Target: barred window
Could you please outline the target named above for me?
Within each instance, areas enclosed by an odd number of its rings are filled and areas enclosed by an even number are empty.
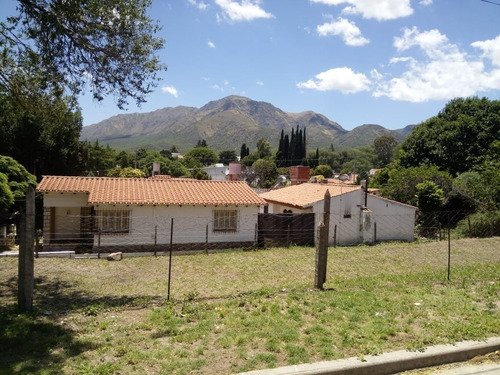
[[[213,227],[213,231],[217,231],[236,232],[238,224],[238,210],[214,210],[213,212],[214,222]]]
[[[104,210],[97,210],[96,215],[97,226],[98,230],[102,233],[129,233],[130,229],[130,210],[116,209],[109,209]]]

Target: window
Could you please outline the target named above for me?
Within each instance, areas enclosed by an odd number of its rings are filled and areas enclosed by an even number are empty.
[[[344,212],[344,218],[351,218],[351,211],[346,209]]]
[[[107,210],[99,210],[96,212],[97,226],[98,230],[102,233],[129,233],[130,229],[130,210],[116,209],[111,209]]]
[[[214,219],[213,230],[216,231],[237,232],[238,210],[214,210],[213,213]]]

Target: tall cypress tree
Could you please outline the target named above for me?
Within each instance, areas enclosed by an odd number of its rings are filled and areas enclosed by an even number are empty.
[[[284,158],[284,166],[290,166],[290,143],[289,136],[287,133],[284,138],[283,152]]]
[[[290,141],[289,161],[289,165],[294,165],[296,161],[295,162],[296,156],[296,135],[293,128],[292,131]]]
[[[284,167],[285,165],[285,161],[284,152],[283,147],[284,149],[284,130],[282,129],[279,143],[278,150],[275,157],[276,161],[276,165],[279,167]]]

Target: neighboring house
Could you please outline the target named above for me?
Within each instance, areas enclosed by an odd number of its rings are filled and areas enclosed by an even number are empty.
[[[217,181],[225,181],[229,178],[227,176],[229,172],[229,166],[225,166],[222,164],[218,163],[213,166],[209,167],[205,167],[201,169],[206,172],[211,178],[212,180]]]
[[[300,185],[290,186],[260,194],[268,203],[268,213],[315,213],[315,226],[317,227],[323,218],[325,192],[328,190],[331,196],[330,215],[329,244],[333,246],[334,242],[345,245],[392,240],[413,241],[414,237],[415,213],[418,208],[369,194],[365,195],[365,191],[359,186],[340,184],[329,185],[323,184],[306,183]]]
[[[142,250],[151,250],[152,246],[172,243],[184,248],[195,248],[204,243],[217,243],[220,247],[253,245],[256,236],[257,216],[260,207],[267,203],[245,183],[237,181],[204,181],[189,179],[173,179],[160,176],[147,179],[131,178],[44,176],[37,189],[44,196],[44,249],[68,247],[81,245],[93,249],[104,247],[116,247],[121,250],[135,249]]]

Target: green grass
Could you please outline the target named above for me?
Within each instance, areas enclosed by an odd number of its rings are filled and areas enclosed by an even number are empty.
[[[166,301],[168,257],[126,258],[119,263],[100,260],[35,259],[35,310],[33,314],[19,314],[15,312],[17,259],[0,257],[0,374],[56,374],[231,373],[300,363],[370,355],[400,349],[421,350],[430,345],[490,337],[500,333],[500,238],[452,241],[452,259],[451,280],[447,280],[447,244],[436,242],[408,244],[386,244],[369,247],[330,248],[326,291],[314,291],[314,249],[301,248],[279,249],[246,252],[238,251],[207,255],[177,256],[173,259],[172,301]]]

